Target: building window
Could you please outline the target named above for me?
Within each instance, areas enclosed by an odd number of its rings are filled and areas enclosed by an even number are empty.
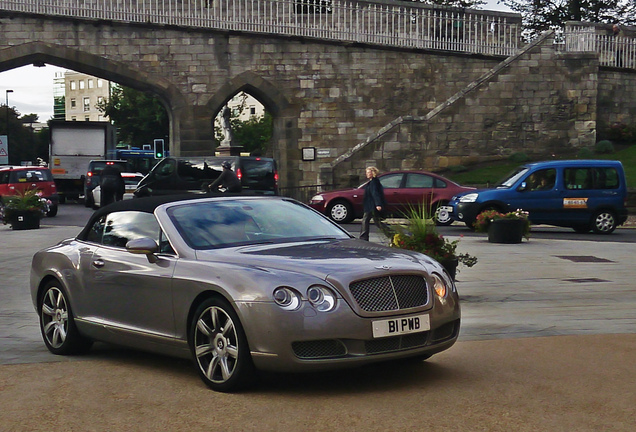
[[[256,107],[252,106],[251,108],[250,106],[250,115],[256,115]]]
[[[85,82],[84,80],[80,80],[79,83],[79,89],[81,90],[85,88]]]
[[[98,96],[97,98],[97,102],[98,104],[102,104],[104,100],[104,97],[102,96]]]
[[[70,81],[70,90],[76,90],[77,86],[76,88],[76,81]]]
[[[85,116],[85,121],[90,121],[90,116]]]
[[[86,111],[90,111],[90,99],[89,97],[85,97],[83,100],[83,105],[85,113]]]
[[[88,79],[88,88],[90,89],[94,88],[94,84],[93,79]]]
[[[103,80],[99,78],[97,80],[97,86],[98,88],[102,88],[103,86]]]
[[[77,120],[76,116],[72,116],[71,119],[73,121],[77,121]]]
[[[71,98],[70,103],[70,107],[72,108],[76,108],[76,100],[75,98]]]

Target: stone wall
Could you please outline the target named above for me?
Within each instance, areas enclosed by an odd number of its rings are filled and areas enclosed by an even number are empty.
[[[335,163],[333,167],[334,182],[339,185],[355,182],[350,172],[363,173],[365,165],[377,165],[381,170],[402,169],[426,169],[434,171],[456,165],[465,165],[504,158],[518,152],[537,157],[573,152],[582,147],[594,145],[595,141],[599,60],[591,53],[560,53],[555,49],[552,34],[545,34],[519,54],[507,59],[467,86],[423,117],[401,118],[381,136],[369,141]],[[329,180],[328,168],[323,168],[323,180]]]
[[[366,45],[164,26],[131,25],[6,13],[0,15],[0,71],[40,61],[97,76],[134,88],[156,93],[167,108],[171,123],[170,150],[179,156],[213,153],[213,120],[225,103],[239,91],[247,91],[261,101],[274,118],[274,135],[269,153],[278,160],[281,187],[322,184],[355,185],[369,163],[387,170],[403,168],[435,169],[503,157],[521,151],[531,154],[545,154],[594,144],[598,100],[613,100],[612,117],[633,113],[633,104],[623,101],[626,84],[630,95],[636,93],[632,79],[603,72],[600,88],[598,62],[592,54],[559,54],[549,34],[509,59],[425,50],[399,50]],[[318,157],[312,161],[302,161],[302,148],[316,147]]]
[[[630,125],[636,124],[636,71],[621,70],[606,68],[601,68],[599,76],[598,116],[597,123],[597,127],[599,131],[599,138],[602,138],[607,128],[616,123]]]

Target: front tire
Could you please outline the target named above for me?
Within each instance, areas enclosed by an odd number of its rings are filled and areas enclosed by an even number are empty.
[[[46,286],[39,300],[38,309],[40,320],[40,327],[44,342],[51,353],[58,355],[63,355],[80,354],[86,352],[92,346],[92,342],[80,335],[76,327],[72,311],[66,294],[63,289],[57,281],[50,281]]]
[[[354,218],[352,205],[345,201],[337,201],[329,205],[327,212],[328,217],[337,223],[344,224],[351,222]]]
[[[224,299],[211,298],[204,301],[197,309],[191,324],[191,344],[192,354],[200,376],[204,383],[213,390],[221,392],[230,392],[238,390],[251,384],[255,376],[255,372],[245,334],[237,315],[229,304]]]
[[[592,229],[595,233],[600,234],[609,234],[613,232],[616,228],[616,218],[613,212],[608,210],[600,210],[595,213],[592,222]]]

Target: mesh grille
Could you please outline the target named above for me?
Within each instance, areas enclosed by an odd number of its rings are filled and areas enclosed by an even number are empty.
[[[408,335],[391,337],[374,340],[365,341],[365,349],[368,354],[374,354],[409,349],[426,345],[429,332],[424,332]]]
[[[317,341],[312,341],[296,342],[292,343],[292,348],[296,356],[300,358],[307,359],[338,357],[345,356],[347,352],[345,347],[339,340],[319,340]]]
[[[427,287],[425,279],[421,276],[407,275],[393,275],[353,282],[350,286],[350,290],[354,298],[362,310],[369,312],[390,311],[404,309],[421,306],[427,304]]]

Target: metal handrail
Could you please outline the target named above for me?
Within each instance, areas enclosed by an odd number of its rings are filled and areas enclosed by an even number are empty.
[[[516,52],[521,42],[521,19],[519,15],[506,13],[402,3],[398,4],[382,0],[0,0],[0,10],[76,18],[160,25],[169,25],[294,36],[410,48],[442,50],[502,56],[508,56]]]

